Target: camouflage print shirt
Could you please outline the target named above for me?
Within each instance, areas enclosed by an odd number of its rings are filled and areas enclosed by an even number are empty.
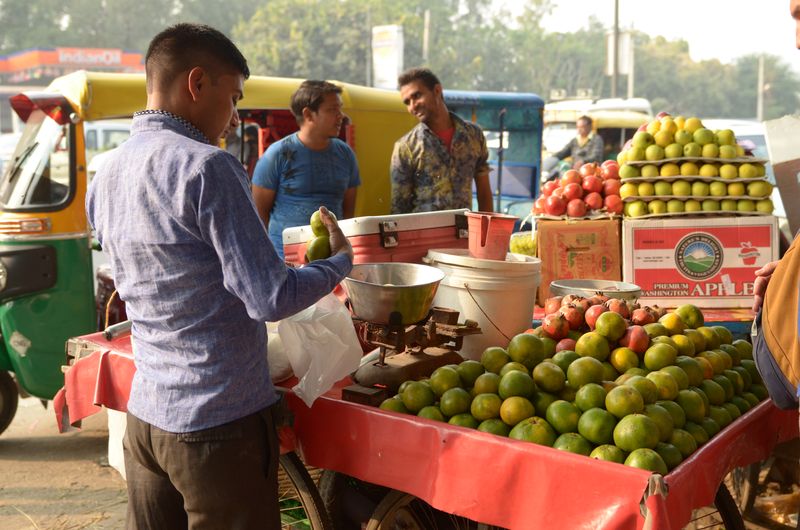
[[[472,182],[479,177],[489,173],[487,145],[483,132],[477,125],[465,121],[454,114],[450,113],[455,128],[449,153],[444,144],[426,124],[420,123],[395,143],[391,164],[392,194],[392,213],[406,213],[425,212],[472,207]]]

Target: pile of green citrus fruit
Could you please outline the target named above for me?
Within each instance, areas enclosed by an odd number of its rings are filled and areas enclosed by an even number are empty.
[[[579,454],[665,474],[732,422],[768,396],[752,359],[751,343],[733,339],[729,330],[722,326],[705,326],[703,313],[689,303],[644,326],[634,325],[614,311],[603,311],[591,331],[583,331],[573,343],[575,348],[555,350],[558,343],[540,328],[513,337],[506,347],[487,347],[479,361],[469,360],[436,369],[426,380],[404,382],[396,395],[382,402],[381,408],[548,446]]]

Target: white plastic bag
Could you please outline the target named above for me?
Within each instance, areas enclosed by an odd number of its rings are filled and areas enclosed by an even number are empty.
[[[314,305],[296,314],[281,320],[278,325],[278,332],[295,376],[299,378],[299,382],[292,390],[310,407],[315,399],[327,391],[338,381],[357,369],[362,355],[362,350],[356,335],[350,314],[342,302],[332,294],[328,294]]]

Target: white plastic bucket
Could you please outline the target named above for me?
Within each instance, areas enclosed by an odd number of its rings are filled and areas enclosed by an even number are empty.
[[[534,257],[508,253],[504,261],[472,258],[467,249],[431,249],[423,261],[440,269],[445,273],[433,301],[434,306],[451,308],[460,311],[459,321],[470,319],[478,322],[483,334],[464,336],[461,354],[465,358],[478,360],[485,348],[492,346],[506,347],[511,337],[530,328],[532,323],[533,309],[540,280],[540,260]]]

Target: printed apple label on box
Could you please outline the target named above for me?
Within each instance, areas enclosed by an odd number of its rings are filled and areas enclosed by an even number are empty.
[[[656,229],[644,226],[632,228],[632,244],[633,276],[625,279],[640,286],[643,298],[689,298],[752,297],[756,270],[772,259],[772,224],[741,226],[733,224],[728,226],[686,227],[661,226]]]

